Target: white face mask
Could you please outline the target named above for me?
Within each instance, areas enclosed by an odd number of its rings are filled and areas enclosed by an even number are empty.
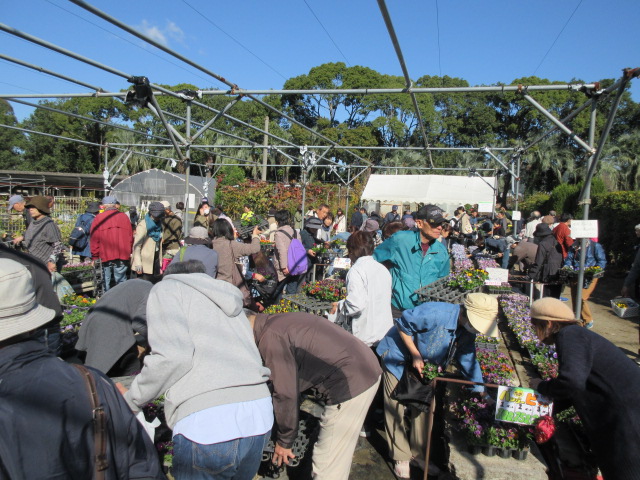
[[[208,209],[204,209],[203,211],[203,215],[208,215],[210,212],[210,210]]]

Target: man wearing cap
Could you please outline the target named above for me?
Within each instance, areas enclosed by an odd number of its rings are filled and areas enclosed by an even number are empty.
[[[89,202],[84,213],[80,215],[77,220],[73,231],[69,240],[70,245],[73,238],[72,253],[79,256],[82,263],[88,258],[91,259],[90,236],[91,226],[100,209],[100,202]]]
[[[32,220],[23,237],[21,236],[14,239],[14,243],[21,244],[28,252],[28,253],[46,263],[50,272],[54,272],[62,266],[64,246],[63,247],[60,229],[50,217],[49,200],[43,196],[34,196],[26,205]]]
[[[478,333],[494,337],[498,336],[497,318],[498,314],[498,303],[495,297],[480,293],[467,294],[463,305],[438,302],[424,303],[415,308],[403,312],[402,317],[395,320],[395,325],[379,343],[376,351],[382,359],[385,406],[385,424],[390,454],[395,463],[394,471],[399,478],[409,478],[409,464],[412,459],[424,470],[424,456],[426,448],[426,414],[412,407],[406,407],[390,397],[408,364],[421,373],[426,362],[445,368],[455,358],[466,380],[483,383],[482,373],[475,355],[475,338]],[[405,428],[405,414],[410,420],[410,437]],[[473,390],[484,394],[484,386],[475,386]],[[430,474],[437,474],[437,468],[430,464],[429,469]]]
[[[103,198],[101,207],[104,211],[96,216],[91,226],[90,239],[91,253],[92,259],[101,259],[103,268],[105,285],[105,292],[111,287],[112,279],[115,285],[126,281],[133,241],[133,234],[130,220],[127,215],[119,211],[116,205],[118,200],[113,196],[107,196]]]
[[[163,236],[163,219],[165,215],[165,208],[163,204],[159,202],[153,202],[149,204],[148,211],[137,226],[133,245],[132,266],[138,277],[156,283],[161,279],[161,260],[163,256],[162,240]]]
[[[205,268],[205,273],[211,277],[216,279],[218,263],[218,253],[212,249],[212,243],[206,228],[199,226],[194,226],[189,231],[189,235],[184,240],[185,246],[181,247],[178,253],[174,257],[174,261],[180,261],[197,260],[202,262]]]
[[[379,245],[374,252],[374,258],[381,263],[388,262],[393,280],[392,306],[394,310],[394,318],[399,318],[403,310],[413,308],[421,302],[415,291],[448,275],[450,270],[449,255],[446,248],[442,243],[437,241],[441,234],[442,224],[446,221],[440,208],[435,205],[426,205],[416,212],[416,223],[417,231],[399,231]]]
[[[96,432],[90,397],[83,373],[49,353],[42,344],[30,338],[31,332],[48,323],[54,318],[56,312],[37,303],[31,276],[25,267],[11,260],[0,259],[0,430],[4,433],[0,438],[0,464],[3,478],[50,478],[54,473],[57,478],[95,479],[96,455],[103,453],[106,463],[105,478],[129,478],[166,479],[160,467],[154,445],[110,380],[96,370],[87,369],[87,373],[94,379],[98,401],[106,415],[105,434],[108,439],[104,452],[97,451],[95,442]]]
[[[400,221],[401,217],[398,213],[398,205],[392,205],[392,210],[385,215],[384,220],[384,225],[394,222],[396,222]]]
[[[20,195],[14,195],[9,198],[8,211],[10,212],[13,210],[21,214],[22,214],[25,224],[25,229],[28,227],[32,220],[30,215],[28,209],[26,209],[26,202],[24,198]],[[14,244],[19,243],[14,240]]]

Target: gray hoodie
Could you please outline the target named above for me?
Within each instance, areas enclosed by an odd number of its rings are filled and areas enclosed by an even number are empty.
[[[169,275],[151,289],[147,305],[148,339],[153,352],[145,358],[143,370],[135,379],[124,398],[134,410],[163,394],[165,395],[165,412],[168,425],[171,429],[181,419],[191,414],[211,407],[266,398],[270,396],[266,383],[271,371],[262,365],[262,361],[254,340],[251,327],[242,309],[243,296],[239,290],[228,282],[214,279],[203,273]]]

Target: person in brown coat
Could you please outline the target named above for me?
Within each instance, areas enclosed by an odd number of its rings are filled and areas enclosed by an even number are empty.
[[[320,317],[301,312],[266,315],[246,312],[253,329],[256,342],[266,367],[270,369],[273,389],[273,402],[276,424],[274,428],[276,442],[273,457],[275,465],[287,464],[294,456],[292,448],[298,429],[299,398],[302,392],[314,388],[322,398],[325,406],[320,421],[320,432],[312,454],[313,478],[317,480],[348,480],[353,454],[366,414],[378,388],[382,371],[375,355],[364,343],[342,328]]]
[[[214,238],[212,242],[212,247],[218,254],[218,266],[217,279],[231,283],[242,291],[245,301],[245,306],[251,305],[251,295],[246,285],[239,266],[236,262],[239,257],[254,254],[260,251],[259,227],[257,226],[253,229],[251,243],[247,244],[236,241],[234,232],[227,220],[219,218],[213,222],[213,227],[212,227]]]

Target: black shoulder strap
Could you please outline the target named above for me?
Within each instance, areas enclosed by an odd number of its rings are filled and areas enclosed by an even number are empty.
[[[294,228],[294,233],[293,237],[285,231],[283,230],[279,230],[280,232],[284,234],[291,240],[294,240],[292,239],[297,238],[297,232]]]

